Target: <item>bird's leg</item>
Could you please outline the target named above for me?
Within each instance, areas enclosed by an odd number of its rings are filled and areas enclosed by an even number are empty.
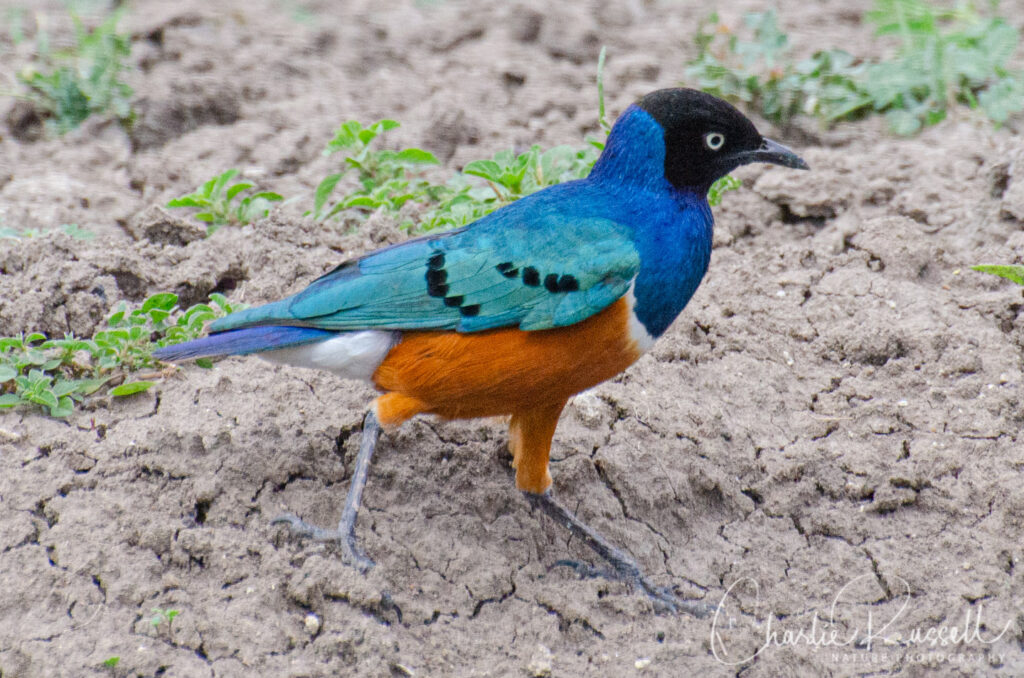
[[[356,544],[355,525],[373,454],[381,432],[380,424],[372,410],[364,419],[361,442],[343,511],[337,529],[327,529],[309,524],[292,514],[285,514],[275,518],[271,524],[287,524],[293,535],[321,541],[338,541],[345,561],[364,572],[372,568],[374,564]]]
[[[576,536],[612,566],[612,572],[596,571],[588,568],[587,572],[624,581],[641,590],[651,599],[657,612],[672,612],[683,611],[699,617],[706,617],[712,611],[705,603],[681,599],[674,595],[669,589],[655,585],[644,575],[637,562],[622,550],[614,546],[595,530],[581,521],[572,513],[552,497],[550,490],[540,494],[529,492],[523,493],[531,505],[542,510],[557,523],[568,529],[570,533]]]

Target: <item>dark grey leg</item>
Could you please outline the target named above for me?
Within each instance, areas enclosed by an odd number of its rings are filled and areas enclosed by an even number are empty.
[[[373,412],[369,412],[364,419],[360,447],[341,518],[336,529],[327,529],[309,524],[292,514],[284,514],[273,519],[271,524],[288,524],[292,535],[309,538],[319,541],[338,541],[344,560],[349,564],[364,572],[372,568],[374,564],[356,544],[355,525],[373,454],[381,432],[380,426]]]
[[[701,618],[707,616],[713,609],[706,604],[698,601],[683,600],[674,595],[669,589],[655,585],[647,579],[634,559],[620,549],[614,546],[592,528],[585,524],[552,497],[550,491],[540,495],[524,491],[524,494],[531,505],[542,510],[557,523],[567,529],[581,540],[612,566],[612,572],[597,571],[561,561],[560,564],[570,564],[580,571],[586,570],[591,575],[595,574],[624,581],[641,590],[651,599],[657,612],[674,612],[683,611]]]

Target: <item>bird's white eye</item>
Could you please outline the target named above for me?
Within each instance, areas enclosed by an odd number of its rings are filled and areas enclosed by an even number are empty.
[[[725,144],[725,137],[722,133],[716,132],[710,132],[703,137],[706,145],[710,150],[717,151]]]

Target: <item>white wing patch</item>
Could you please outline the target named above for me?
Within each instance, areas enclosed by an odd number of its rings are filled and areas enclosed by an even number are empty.
[[[377,368],[400,338],[400,333],[392,331],[365,330],[353,332],[344,332],[333,338],[321,342],[259,353],[259,357],[275,363],[307,368],[327,370],[343,378],[370,381]]]
[[[656,341],[656,337],[652,336],[636,316],[634,312],[636,301],[633,290],[632,284],[624,297],[629,309],[629,319],[628,326],[630,338],[634,341],[637,349],[641,354],[644,353],[652,347]]]

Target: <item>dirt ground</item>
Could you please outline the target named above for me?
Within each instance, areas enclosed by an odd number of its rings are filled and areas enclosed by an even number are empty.
[[[579,515],[634,555],[657,582],[718,607],[712,618],[655,615],[649,602],[619,583],[579,578],[555,562],[592,554],[528,505],[514,488],[501,421],[443,422],[420,418],[381,439],[357,532],[377,566],[366,577],[344,566],[331,548],[289,539],[268,521],[286,509],[325,526],[338,518],[370,389],[323,374],[230,358],[205,371],[190,364],[145,394],[126,399],[97,398],[64,422],[21,410],[0,413],[0,676],[669,676],[1024,675],[1024,445],[1024,301],[1019,287],[968,270],[974,264],[1024,260],[1024,143],[964,110],[914,139],[894,139],[877,119],[824,130],[811,121],[761,130],[800,150],[813,172],[749,166],[717,212],[710,274],[685,312],[648,355],[622,376],[576,398],[564,413],[553,447],[555,492]],[[189,305],[216,291],[252,305],[290,294],[345,258],[406,236],[386,218],[318,224],[302,217],[318,181],[336,166],[320,152],[342,120],[393,117],[404,123],[388,143],[430,148],[450,170],[509,146],[576,144],[597,131],[594,77],[599,48],[608,45],[606,86],[613,116],[645,91],[680,83],[706,3],[628,0],[579,3],[137,0],[129,10],[137,125],[130,136],[115,124],[91,121],[63,139],[34,141],[0,125],[0,218],[5,227],[47,229],[71,222],[97,234],[91,241],[57,235],[0,241],[0,332],[91,333],[117,301],[173,290]],[[294,200],[248,228],[223,228],[209,239],[185,216],[158,207],[229,167]],[[882,49],[858,19],[870,2],[780,0],[779,14],[800,55],[835,45],[866,56]],[[28,0],[61,36],[61,5]],[[737,1],[719,9],[729,22],[762,4]],[[25,54],[7,41],[0,61],[7,75]],[[1002,3],[1002,14],[1024,25],[1024,3]],[[154,608],[180,612],[170,624],[153,625]]]

